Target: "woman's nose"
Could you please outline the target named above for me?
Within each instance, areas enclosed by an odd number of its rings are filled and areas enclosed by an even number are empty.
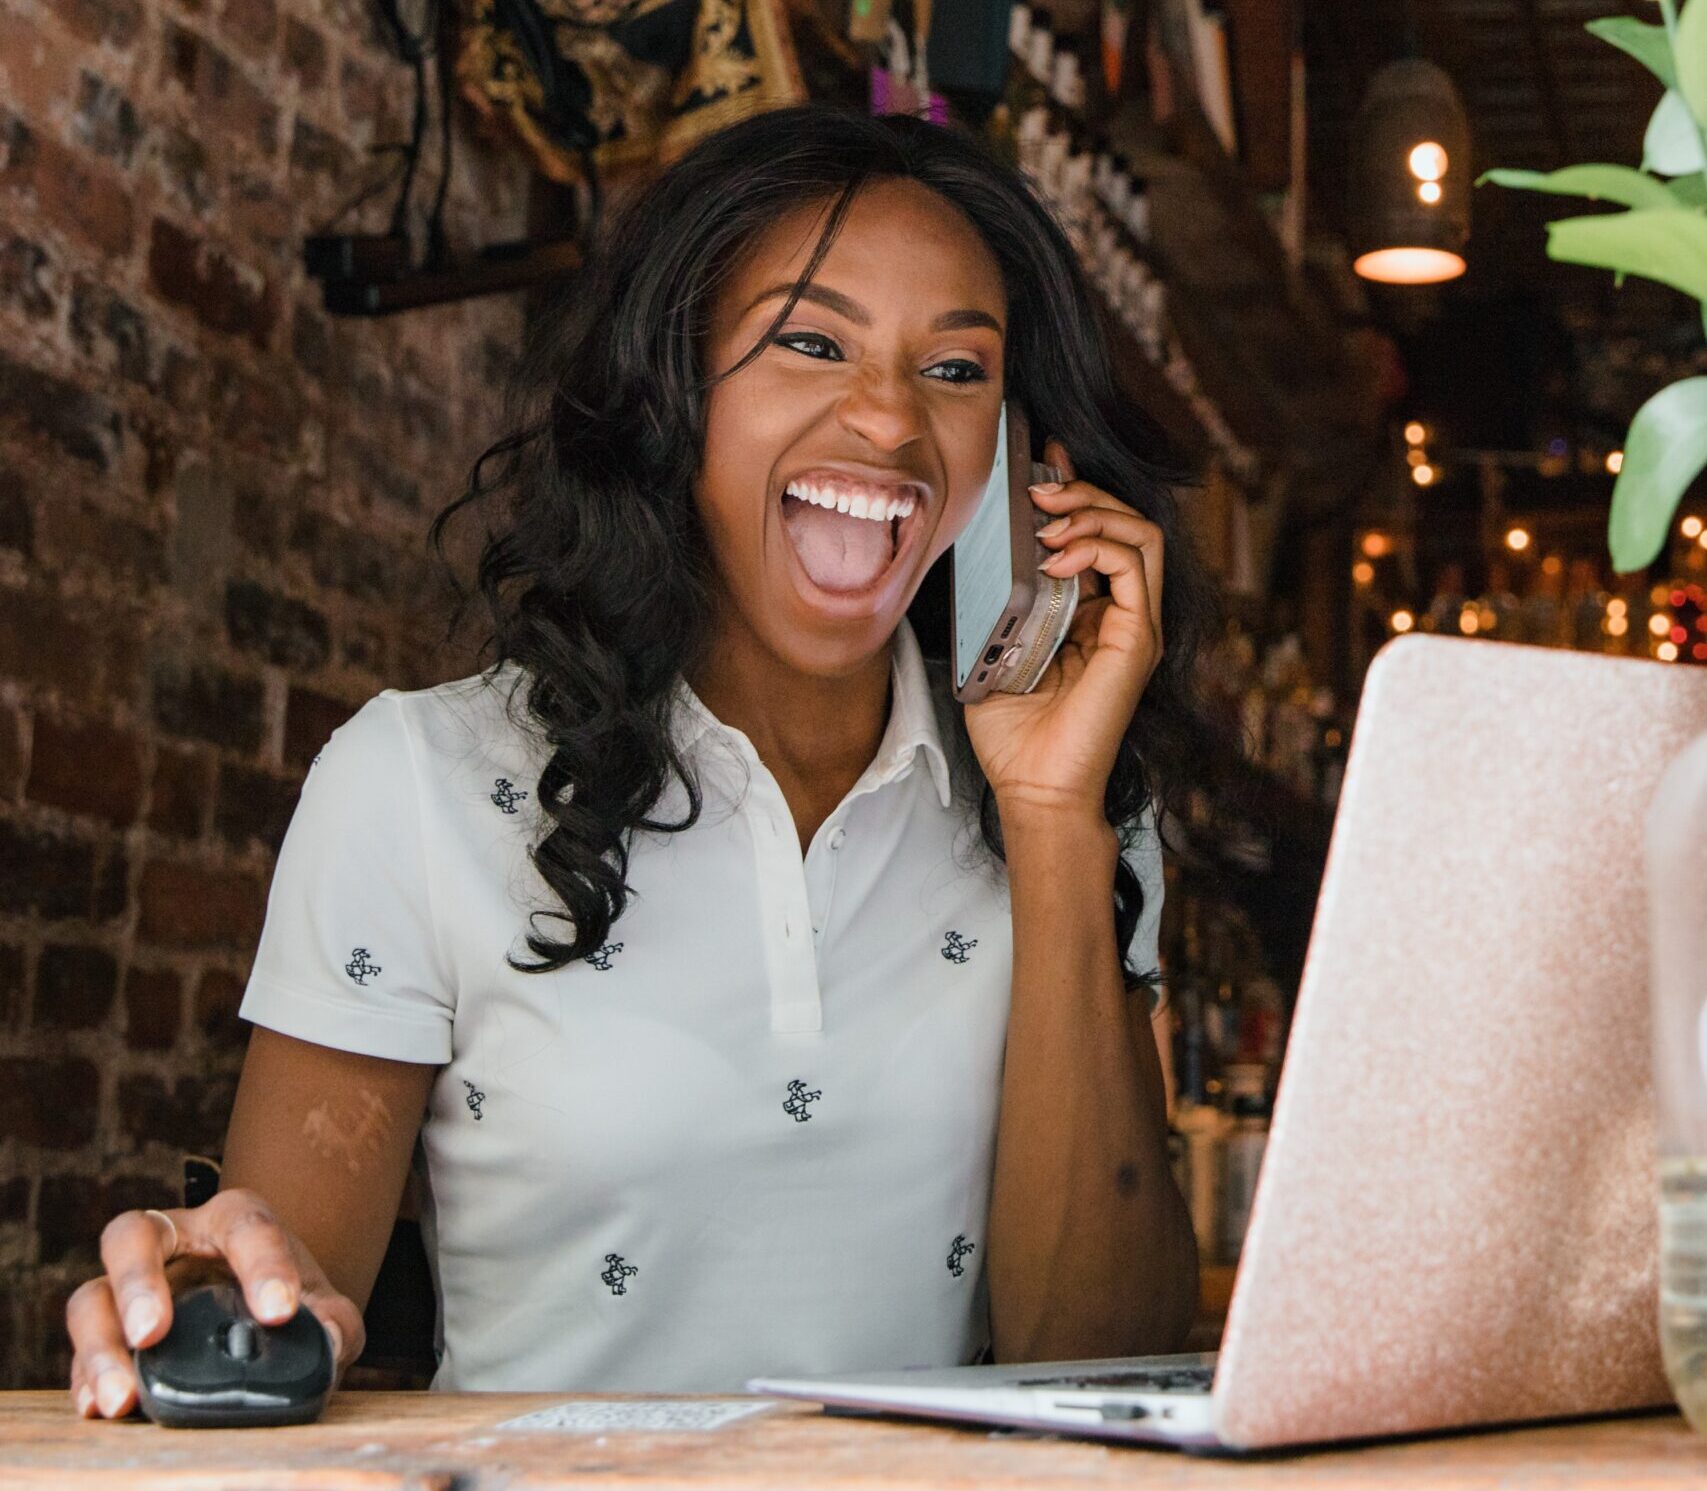
[[[837,413],[845,428],[869,441],[873,446],[888,451],[898,449],[923,432],[924,419],[917,395],[903,375],[872,374],[860,378],[841,400]]]

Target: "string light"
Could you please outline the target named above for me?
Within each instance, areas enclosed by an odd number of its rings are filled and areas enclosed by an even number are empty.
[[[1373,582],[1375,572],[1373,565],[1366,561],[1359,561],[1353,566],[1352,575],[1355,583],[1360,586],[1367,586]]]
[[[1406,455],[1408,464],[1414,467],[1426,463],[1428,459],[1426,452],[1418,446],[1412,446],[1407,449]]]
[[[1406,441],[1413,446],[1419,445],[1426,439],[1427,433],[1426,427],[1422,423],[1415,421],[1411,421],[1403,428]]]
[[[1437,181],[1424,181],[1419,184],[1417,190],[1418,197],[1425,204],[1432,205],[1439,202],[1443,191]]]
[[[1407,610],[1401,609],[1394,612],[1389,620],[1394,633],[1408,633],[1414,625],[1415,619],[1411,612]]]
[[[1667,662],[1675,661],[1678,655],[1678,649],[1672,642],[1666,641],[1659,644],[1656,653],[1659,660]]]
[[[1703,521],[1700,517],[1692,514],[1683,519],[1681,525],[1681,533],[1688,538],[1697,538],[1703,531],[1704,526]]]
[[[1618,616],[1624,615],[1628,609],[1628,603],[1621,597],[1614,596],[1608,601],[1606,609],[1609,615]]]
[[[1459,623],[1459,630],[1467,636],[1476,634],[1479,628],[1478,614],[1473,606],[1467,606],[1460,612]]]
[[[1432,466],[1425,462],[1412,466],[1411,473],[1413,480],[1417,485],[1426,487],[1434,482],[1435,472]]]
[[[1513,527],[1506,533],[1505,540],[1508,547],[1515,552],[1521,552],[1528,548],[1531,541],[1531,537],[1527,530],[1521,527]]]
[[[1623,461],[1623,450],[1613,450],[1608,453],[1605,459],[1606,470],[1611,474],[1617,475],[1621,472]]]
[[[1392,540],[1386,533],[1378,530],[1372,530],[1363,537],[1361,545],[1362,551],[1366,556],[1372,559],[1384,557],[1392,552]]]
[[[1621,637],[1625,635],[1628,629],[1628,621],[1625,616],[1616,614],[1608,617],[1604,625],[1607,633],[1614,637]]]
[[[1664,636],[1670,631],[1672,623],[1669,615],[1664,612],[1655,612],[1649,619],[1649,630],[1656,637]]]

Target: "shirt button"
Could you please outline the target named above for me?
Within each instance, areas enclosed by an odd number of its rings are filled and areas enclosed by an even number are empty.
[[[839,826],[833,831],[829,841],[829,847],[833,850],[838,850],[846,839],[846,830]]]

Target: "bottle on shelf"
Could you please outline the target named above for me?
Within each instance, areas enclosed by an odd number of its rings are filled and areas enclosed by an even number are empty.
[[[1022,118],[1032,107],[1041,108],[1048,114],[1049,88],[1054,52],[1054,36],[1045,14],[1033,8],[1027,37],[1024,77],[1020,85],[1020,114]]]
[[[1039,187],[1043,168],[1042,159],[1046,138],[1046,117],[1042,108],[1032,108],[1021,117],[1017,133],[1017,162],[1020,169],[1031,181],[1034,187]]]
[[[1027,75],[1026,60],[1031,24],[1031,8],[1025,4],[1014,4],[1009,11],[1008,49],[1009,53],[1005,84],[1002,96],[993,106],[986,124],[986,137],[999,156],[1012,166],[1019,163],[1019,124],[1027,104],[1024,85]]]
[[[1150,240],[1150,211],[1148,183],[1144,177],[1122,172],[1126,184],[1122,192],[1122,218],[1128,230],[1139,245],[1148,247]]]
[[[1265,1068],[1259,1063],[1240,1063],[1228,1068],[1228,1123],[1222,1135],[1221,1191],[1219,1213],[1218,1259],[1225,1263],[1236,1263],[1243,1245],[1268,1134],[1271,1112]]]
[[[1078,56],[1065,46],[1058,46],[1053,50],[1048,88],[1050,111],[1057,125],[1068,133],[1071,150],[1076,153],[1090,149],[1091,139],[1083,115],[1083,83]]]

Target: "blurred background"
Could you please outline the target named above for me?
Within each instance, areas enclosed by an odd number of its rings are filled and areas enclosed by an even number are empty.
[[[1586,25],[1657,10],[1594,0],[1075,0],[1032,6],[975,0],[0,0],[0,1386],[64,1382],[64,1296],[95,1269],[100,1226],[116,1209],[176,1203],[210,1184],[244,1041],[235,1014],[261,924],[271,866],[306,766],[332,729],[375,692],[464,676],[473,658],[443,642],[447,594],[422,551],[423,529],[501,426],[501,393],[533,295],[569,276],[612,205],[707,132],[746,114],[807,98],[924,114],[977,131],[1034,179],[1092,275],[1123,384],[1193,464],[1185,505],[1228,609],[1204,678],[1245,750],[1205,766],[1203,813],[1176,827],[1162,952],[1173,1011],[1174,1149],[1209,1268],[1197,1343],[1214,1344],[1244,1229],[1364,670],[1384,640],[1408,630],[1707,663],[1707,505],[1687,496],[1653,565],[1619,576],[1607,560],[1607,512],[1631,416],[1654,391],[1707,363],[1696,308],[1674,290],[1548,259],[1546,222],[1595,207],[1475,180],[1486,169],[1639,162],[1663,85]],[[422,1271],[406,1213],[376,1301],[368,1381],[422,1381]]]

